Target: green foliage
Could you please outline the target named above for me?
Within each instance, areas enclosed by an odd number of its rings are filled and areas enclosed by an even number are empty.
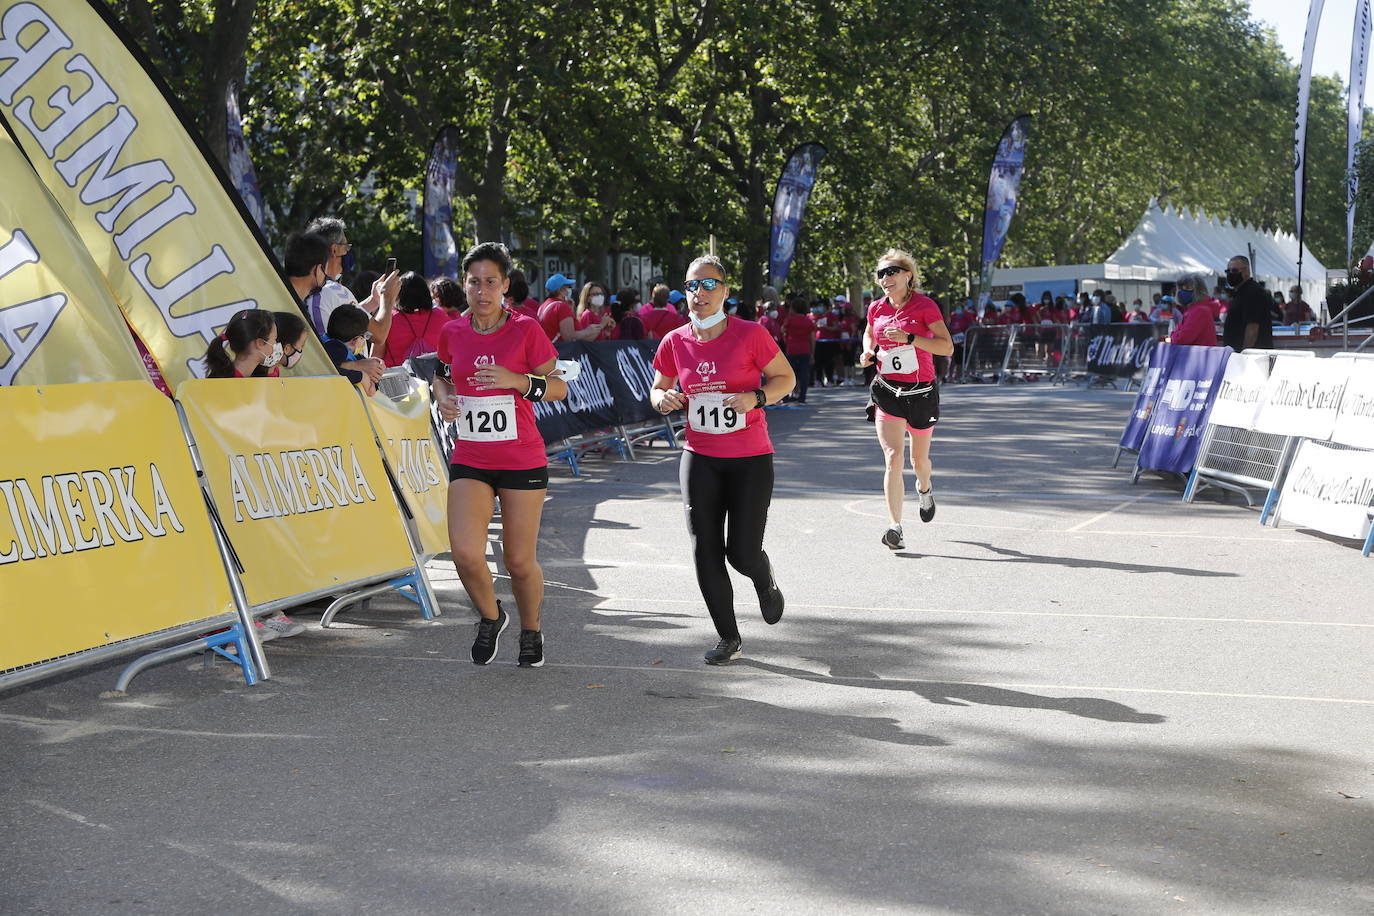
[[[1101,261],[1124,239],[1151,198],[1292,231],[1291,121],[1297,71],[1236,0],[678,0],[543,0],[436,3],[431,0],[258,0],[241,70],[246,133],[278,237],[321,213],[341,212],[365,252],[420,259],[414,208],[434,132],[452,122],[463,137],[456,209],[459,233],[482,239],[512,232],[531,250],[538,235],[598,275],[611,251],[650,252],[675,276],[713,235],[747,296],[763,283],[773,186],[787,153],[799,142],[818,139],[828,147],[787,285],[832,293],[864,284],[876,255],[893,244],[910,250],[924,269],[927,289],[961,295],[976,271],[988,166],[1002,129],[1017,113],[1033,114],[1021,203],[1001,263],[1010,266]],[[252,0],[124,0],[116,4],[193,109],[213,78],[195,65],[220,21]],[[1344,261],[1344,110],[1338,82],[1315,80],[1310,114],[1307,243],[1331,267]],[[1374,207],[1364,206],[1360,237],[1369,239]]]

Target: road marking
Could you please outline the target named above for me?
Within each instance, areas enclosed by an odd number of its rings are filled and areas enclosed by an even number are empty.
[[[28,799],[27,803],[37,808],[86,826],[106,830],[114,830],[108,825],[93,821],[75,812],[37,799]]]
[[[1048,690],[1078,693],[1099,692],[1234,699],[1245,699],[1369,706],[1374,706],[1374,699],[1319,697],[1292,695],[1179,690],[1157,688],[1005,682],[847,676],[834,678],[818,672],[806,672],[815,676],[802,679],[816,684],[833,680],[837,686],[845,686],[855,682],[870,682],[890,687],[906,684],[918,685],[984,687],[1021,690]],[[696,674],[708,673],[704,667],[683,668],[663,665],[621,665],[588,663],[548,662],[544,668],[555,669],[625,671],[656,673],[666,672]],[[297,651],[291,654],[310,657],[399,662],[421,661],[472,664],[467,658],[429,656],[425,657]],[[734,668],[736,673],[748,677],[797,679],[797,675],[771,671],[741,665]],[[515,662],[493,662],[494,667],[515,667]]]
[[[902,613],[989,616],[1022,616],[1194,622],[1241,623],[1367,629],[1374,629],[1374,623],[1356,623],[1265,618],[1240,618],[1162,615],[1111,614],[1085,612],[898,607],[880,610]],[[652,597],[607,596],[602,603],[618,602],[635,603],[660,603],[700,605],[702,600]],[[859,611],[870,612],[876,609],[871,606],[853,606],[788,602],[790,607],[829,610]]]
[[[111,732],[128,732],[188,737],[201,737],[235,739],[256,739],[265,738],[311,740],[319,740],[322,736],[303,734],[235,733],[111,724],[93,721],[85,721],[45,718],[12,714],[0,714],[0,725],[14,725],[40,730],[49,730],[55,734],[43,743],[54,743]]]
[[[1069,533],[1076,532],[1121,510],[1141,501],[1148,496],[1142,495],[1127,500],[1072,527],[1066,529],[1065,533]]]

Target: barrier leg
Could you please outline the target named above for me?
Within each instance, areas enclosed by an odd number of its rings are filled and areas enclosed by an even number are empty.
[[[1374,549],[1374,530],[1371,530],[1370,534],[1367,538],[1363,546],[1362,552],[1362,556],[1368,557]]]
[[[191,642],[172,646],[141,656],[124,668],[116,682],[115,690],[124,694],[136,676],[151,667],[169,661],[203,652],[210,651],[222,656],[240,666],[247,686],[253,686],[258,680],[253,664],[249,641],[241,624],[237,623],[225,631],[209,635]],[[222,647],[232,644],[235,648],[235,655],[228,654]]]
[[[321,628],[329,628],[337,615],[345,608],[391,591],[399,591],[405,597],[420,606],[425,620],[433,619],[439,609],[427,579],[418,571],[411,571],[394,579],[335,598],[327,608],[321,619]],[[411,588],[416,594],[405,593],[404,588]]]
[[[623,424],[616,427],[619,432],[621,445],[620,449],[622,457],[630,461],[637,461],[630,435]]]
[[[1269,489],[1261,514],[1260,519],[1260,525],[1267,525],[1270,517],[1278,501],[1279,493],[1277,485]]]
[[[1198,477],[1198,471],[1195,465],[1190,473],[1182,498],[1182,502],[1187,503],[1191,503],[1196,493]]]

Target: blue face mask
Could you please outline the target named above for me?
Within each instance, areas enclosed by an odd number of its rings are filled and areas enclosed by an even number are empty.
[[[1177,297],[1179,303],[1186,306],[1192,303],[1193,299],[1193,292],[1190,290],[1179,290]]]

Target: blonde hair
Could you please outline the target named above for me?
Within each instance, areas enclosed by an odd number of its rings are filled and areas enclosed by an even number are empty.
[[[911,278],[909,282],[911,291],[918,289],[921,283],[921,279],[917,265],[912,255],[903,249],[890,248],[879,257],[877,263],[880,264],[885,261],[893,262],[911,273]]]
[[[688,275],[697,268],[704,265],[713,267],[718,271],[722,280],[726,280],[728,287],[727,273],[721,260],[717,256],[710,254],[706,254],[700,256],[690,263],[687,269]]]
[[[600,289],[604,298],[608,295],[606,289],[601,283],[591,281],[584,284],[580,294],[576,312],[579,317],[588,309],[592,288]],[[607,304],[603,299],[603,306]]]

